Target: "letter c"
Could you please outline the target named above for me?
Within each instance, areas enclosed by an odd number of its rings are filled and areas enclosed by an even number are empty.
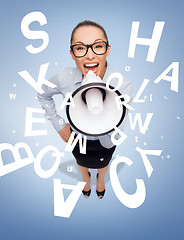
[[[128,166],[132,165],[133,162],[128,158],[123,156],[122,156],[115,158],[112,162],[110,168],[110,176],[112,187],[116,196],[122,204],[129,208],[137,208],[142,205],[144,201],[146,196],[146,192],[145,185],[143,179],[136,179],[137,189],[135,193],[133,194],[128,194],[123,190],[121,186],[118,178],[116,168],[117,170],[117,165],[122,162],[122,163],[126,163]]]

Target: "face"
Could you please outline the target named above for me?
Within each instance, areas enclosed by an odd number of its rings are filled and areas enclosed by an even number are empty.
[[[96,73],[96,75],[100,76],[102,79],[104,75],[106,70],[106,58],[110,53],[111,46],[109,45],[106,53],[102,55],[97,55],[93,52],[91,48],[88,48],[88,52],[87,53],[84,57],[78,58],[73,55],[72,51],[70,51],[71,55],[77,66],[84,76],[86,75],[89,70],[91,70]],[[107,40],[104,35],[102,30],[100,28],[93,26],[80,26],[75,32],[73,36],[73,38],[72,45],[77,44],[92,44],[96,42],[103,41],[107,41]]]

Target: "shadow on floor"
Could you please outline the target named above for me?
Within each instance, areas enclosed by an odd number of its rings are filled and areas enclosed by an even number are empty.
[[[78,181],[82,181],[82,177],[79,170],[76,162],[74,158],[70,160],[69,160],[66,162],[61,163],[58,169],[59,169],[60,173],[61,172],[67,176],[77,180]],[[89,169],[89,170],[91,174],[91,185],[96,185],[96,179],[97,169]],[[108,169],[104,179],[105,183],[105,184],[110,181],[109,170],[110,169]],[[126,164],[124,163],[120,163],[117,169],[117,174],[119,174],[122,169]],[[111,165],[112,160],[113,162],[114,157],[110,162]],[[110,165],[109,166],[110,168]]]

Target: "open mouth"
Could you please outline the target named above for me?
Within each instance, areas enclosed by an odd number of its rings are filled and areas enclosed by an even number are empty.
[[[91,70],[96,73],[98,65],[100,64],[96,63],[90,63],[88,64],[84,64],[84,66],[87,73],[89,70]]]

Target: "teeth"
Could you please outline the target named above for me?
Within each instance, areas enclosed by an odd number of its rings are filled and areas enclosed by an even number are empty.
[[[90,64],[85,64],[85,67],[94,67],[98,65],[97,63],[92,64],[94,63]]]

